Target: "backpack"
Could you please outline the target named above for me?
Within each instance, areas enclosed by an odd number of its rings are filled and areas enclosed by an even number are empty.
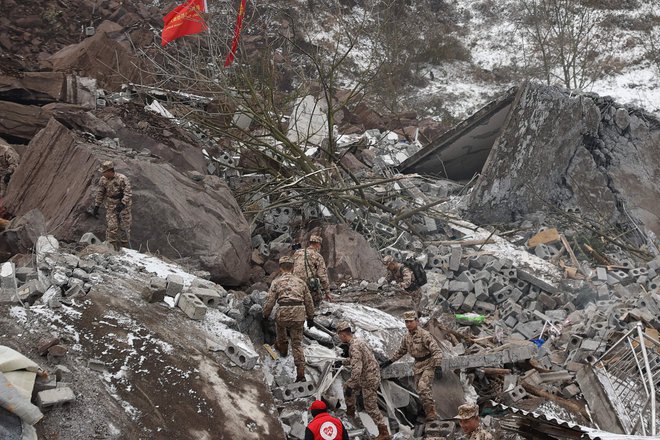
[[[414,281],[409,290],[413,290],[422,286],[427,283],[427,278],[426,273],[422,265],[415,259],[411,257],[407,259],[403,262],[404,266],[410,269],[413,273],[414,277]]]

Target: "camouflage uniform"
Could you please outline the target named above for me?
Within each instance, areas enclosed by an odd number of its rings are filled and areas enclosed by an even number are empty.
[[[434,337],[427,331],[419,327],[413,332],[408,332],[404,337],[400,347],[390,359],[395,362],[406,354],[410,354],[415,360],[413,370],[416,389],[425,408],[430,407],[434,407],[434,403],[432,393],[432,387],[434,380],[435,367],[441,366],[442,360],[442,354]]]
[[[106,229],[106,241],[112,245],[118,250],[122,244],[128,245],[130,240],[132,191],[130,183],[128,179],[124,174],[116,173],[112,179],[108,179],[103,176],[100,178],[99,185],[95,200],[95,206],[100,206],[105,201],[107,231]],[[125,206],[120,212],[117,212],[117,206],[121,203]]]
[[[365,410],[377,425],[384,425],[385,421],[383,416],[378,408],[377,399],[377,392],[381,381],[379,365],[374,356],[373,351],[366,341],[354,337],[350,342],[349,353],[349,363],[351,370],[351,378],[346,382],[345,387],[350,387],[353,391],[351,396],[345,398],[347,407],[355,408],[356,402],[356,392],[360,390],[362,394]]]
[[[19,157],[15,150],[9,145],[0,145],[0,197],[4,196],[6,192],[8,182],[4,182],[10,178],[6,176],[11,176],[15,171],[19,163]]]
[[[413,271],[402,263],[396,263],[397,267],[394,271],[388,269],[387,276],[387,281],[389,282],[394,281],[403,289],[409,292],[413,300],[414,305],[416,308],[421,299],[421,290],[418,288],[414,288],[414,282],[415,280]]]
[[[275,304],[279,304],[276,320],[276,339],[275,348],[282,353],[286,353],[288,345],[287,330],[291,341],[294,362],[295,366],[304,366],[305,361],[302,343],[304,320],[313,318],[314,312],[313,300],[304,281],[291,273],[284,273],[272,282],[264,307],[263,314],[265,320],[269,317]]]
[[[468,403],[461,405],[458,409],[458,413],[455,419],[459,420],[469,420],[475,418],[479,416],[479,406],[475,403]],[[494,440],[493,434],[488,430],[480,423],[479,423],[478,427],[473,431],[469,435],[468,440]]]
[[[294,254],[294,265],[293,274],[308,282],[310,278],[318,278],[320,285],[320,290],[311,292],[314,301],[315,307],[319,305],[323,298],[323,294],[329,294],[329,281],[325,262],[321,254],[313,248],[298,249]]]
[[[469,439],[467,440],[494,440],[494,436],[482,425],[480,424],[478,428],[470,434]]]

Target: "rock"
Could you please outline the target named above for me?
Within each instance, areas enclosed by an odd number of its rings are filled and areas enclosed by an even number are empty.
[[[4,260],[15,254],[23,254],[30,253],[37,243],[39,237],[46,234],[46,221],[42,213],[37,209],[33,209],[16,218],[10,223],[8,228],[0,233],[0,256]]]
[[[329,277],[335,281],[342,279],[361,279],[369,281],[376,281],[385,274],[385,269],[382,263],[381,258],[377,250],[371,247],[364,237],[346,225],[327,225],[322,232],[323,242],[321,252],[326,262]]]
[[[660,193],[660,180],[641,176],[656,176],[660,174],[660,157],[657,153],[657,145],[660,134],[660,122],[656,116],[635,109],[627,131],[622,131],[627,124],[624,110],[616,112],[614,122],[609,115],[610,109],[619,107],[611,99],[571,94],[557,88],[531,84],[524,86],[514,104],[469,198],[467,211],[478,224],[492,224],[541,210],[547,210],[547,203],[567,209],[579,208],[582,216],[600,222],[629,223],[628,214],[636,221],[656,234],[660,234],[660,205],[646,195]]]
[[[10,140],[15,139],[25,142],[31,140],[39,130],[46,126],[49,118],[48,112],[37,106],[29,105],[25,105],[7,101],[3,101],[0,107],[0,135]]]
[[[171,258],[188,257],[203,270],[210,272],[212,280],[227,285],[238,285],[247,280],[249,274],[250,242],[250,228],[226,184],[218,176],[205,176],[202,183],[194,182],[168,164],[130,159],[114,158],[119,171],[128,176],[134,189],[133,208],[132,243],[137,246],[148,242],[150,251]],[[5,201],[6,208],[17,216],[37,207],[48,217],[47,229],[60,239],[75,242],[83,233],[88,232],[104,236],[105,223],[89,216],[85,210],[91,205],[95,186],[88,183],[98,181],[97,167],[109,156],[97,156],[99,151],[77,140],[68,129],[55,120],[51,120],[46,128],[32,142],[13,177]],[[58,157],[58,161],[44,160],[48,157]]]
[[[96,100],[96,81],[91,78],[80,78],[74,75],[57,72],[24,72],[21,77],[0,76],[0,99],[30,105],[42,105],[55,102],[61,102],[80,105],[95,108]]]
[[[97,79],[101,87],[108,90],[118,90],[123,83],[130,82],[139,82],[139,61],[122,45],[112,40],[103,32],[98,32],[94,36],[85,39],[79,43],[67,46],[50,57],[47,62],[51,66],[53,71],[69,72],[74,71],[83,73],[83,75]]]

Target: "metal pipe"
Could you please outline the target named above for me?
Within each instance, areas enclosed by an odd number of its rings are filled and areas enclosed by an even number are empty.
[[[637,330],[639,337],[640,345],[647,374],[649,380],[650,390],[649,397],[650,395],[651,405],[650,421],[651,425],[651,435],[654,436],[656,435],[656,420],[657,416],[656,411],[655,390],[652,376],[645,344],[645,336],[642,330],[642,324],[637,322]]]

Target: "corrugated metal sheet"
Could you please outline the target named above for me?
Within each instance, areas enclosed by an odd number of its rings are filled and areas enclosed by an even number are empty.
[[[555,417],[550,417],[541,413],[527,411],[492,401],[493,408],[499,409],[539,421],[545,422],[555,426],[564,428],[568,431],[583,433],[580,438],[587,440],[651,440],[656,439],[660,440],[660,436],[650,436],[628,435],[611,433],[587,427],[574,423],[559,419]]]

